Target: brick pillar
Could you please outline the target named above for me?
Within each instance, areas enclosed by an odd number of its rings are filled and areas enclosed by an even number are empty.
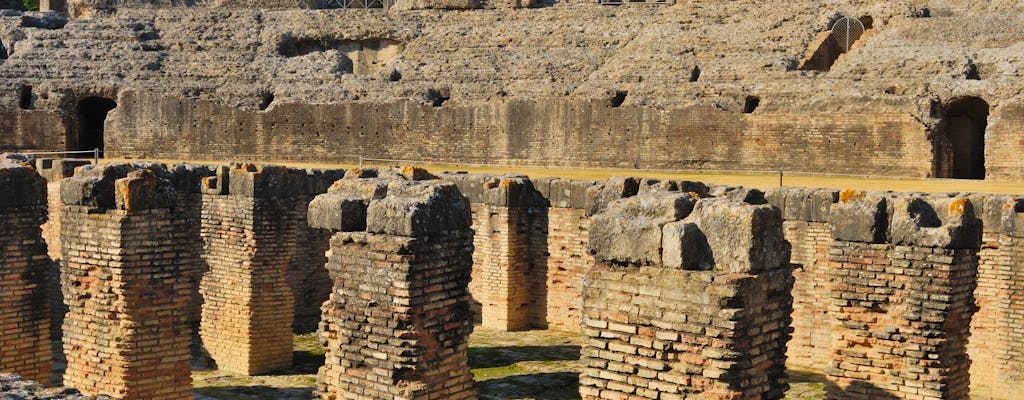
[[[192,267],[191,242],[197,239],[190,234],[172,182],[174,178],[162,165],[107,165],[99,168],[83,166],[74,177],[64,181],[62,191],[61,236],[62,240],[62,290],[69,309],[64,325],[64,348],[68,361],[63,383],[91,396],[106,394],[118,399],[192,399],[189,345],[190,335],[186,308],[191,293],[186,271]]]
[[[253,375],[288,368],[292,362],[292,331],[294,296],[286,278],[286,270],[297,244],[297,224],[303,220],[296,213],[294,197],[300,194],[301,180],[296,172],[283,167],[259,166],[248,164],[236,164],[218,169],[218,176],[209,178],[204,185],[201,234],[205,247],[203,258],[208,266],[200,284],[200,292],[203,298],[202,317],[200,331],[204,347],[221,370]]]
[[[977,278],[977,258],[981,229],[970,202],[963,198],[926,199],[909,196],[889,200],[879,195],[845,191],[832,211],[832,241],[830,253],[831,310],[833,339],[827,389],[828,399],[863,399],[886,398],[913,399],[963,399],[968,397],[968,369],[970,365],[966,350],[970,321],[975,308],[973,294]],[[893,202],[891,224],[887,216],[888,201]]]
[[[984,209],[984,230],[982,244],[979,253],[978,283],[975,293],[975,298],[978,309],[971,321],[971,335],[967,349],[971,360],[970,377],[971,381],[970,394],[979,398],[1009,400],[1019,398],[1024,389],[1024,363],[1020,363],[1020,355],[1024,355],[1024,332],[1019,329],[1020,321],[1024,321],[1024,267],[1024,209],[1024,200],[1003,196],[989,196],[974,203],[976,207]]]
[[[769,205],[753,205],[723,200],[694,200],[690,194],[642,195],[610,203],[607,212],[594,216],[589,245],[597,260],[596,266],[584,274],[583,301],[584,346],[581,351],[580,393],[584,399],[691,399],[780,399],[788,388],[784,364],[792,304],[791,291],[793,280],[789,266],[790,247],[783,237],[780,211]]]
[[[60,284],[61,247],[60,240],[60,214],[62,209],[61,196],[61,189],[63,179],[74,175],[74,171],[77,167],[90,164],[89,160],[67,159],[36,159],[36,169],[47,181],[48,220],[42,227],[44,238],[51,261],[48,274],[48,285],[51,313],[51,338],[55,341],[54,351],[58,352],[62,351],[58,342],[62,337],[62,326],[67,307],[63,300]]]
[[[50,262],[40,226],[47,220],[46,182],[38,173],[26,166],[0,162],[0,371],[19,374],[25,378],[48,384],[51,375],[50,308],[48,281]]]
[[[468,338],[473,329],[468,286],[472,266],[473,236],[469,206],[454,184],[434,180],[420,181],[365,179],[344,179],[335,183],[327,194],[319,196],[310,204],[310,226],[336,231],[331,240],[331,252],[327,266],[335,285],[330,299],[325,305],[319,334],[326,345],[326,365],[319,370],[315,397],[321,399],[473,399],[475,392],[467,360]]]
[[[787,349],[787,361],[790,368],[822,373],[829,364],[831,341],[830,317],[827,312],[830,301],[828,278],[828,250],[832,240],[828,223],[831,206],[839,195],[837,191],[825,189],[793,188],[774,188],[765,194],[768,201],[782,210],[784,235],[792,246],[791,262],[795,279],[793,291],[793,333]]]

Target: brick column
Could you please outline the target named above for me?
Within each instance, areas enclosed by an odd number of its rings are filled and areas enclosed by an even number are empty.
[[[310,204],[310,226],[336,231],[331,240],[331,254],[327,265],[334,282],[334,290],[324,308],[320,331],[321,341],[327,344],[326,365],[319,371],[315,397],[321,399],[475,399],[475,391],[467,363],[468,337],[473,328],[468,286],[472,264],[473,235],[469,206],[454,184],[437,181],[416,181],[365,179],[344,179],[335,183],[327,194],[319,196]]]
[[[61,237],[62,241],[62,290],[70,310],[64,322],[64,348],[68,361],[63,383],[91,396],[106,394],[118,399],[192,399],[189,345],[190,333],[186,308],[191,293],[186,271],[191,267],[192,236],[178,203],[172,175],[161,165],[108,165],[99,168],[81,167],[75,177],[64,181],[62,189]]]
[[[77,167],[91,164],[91,161],[75,159],[36,159],[36,169],[47,181],[47,190],[48,218],[46,223],[42,226],[44,238],[51,261],[48,274],[48,286],[51,311],[51,338],[55,341],[60,341],[63,335],[61,330],[67,309],[61,293],[60,282],[61,249],[60,236],[60,214],[62,209],[61,196],[61,190],[63,179],[74,175],[74,171]],[[58,347],[54,351],[61,351]]]
[[[962,399],[968,397],[968,369],[970,365],[966,350],[970,321],[975,308],[973,294],[977,278],[977,259],[981,230],[971,205],[966,198],[927,199],[910,196],[890,200],[878,195],[847,191],[842,193],[832,212],[832,244],[830,248],[831,324],[833,335],[828,393],[829,399]],[[892,201],[890,225],[887,208]]]
[[[201,233],[204,248],[205,272],[199,286],[203,300],[200,332],[204,347],[219,369],[237,373],[253,375],[289,368],[292,364],[293,346],[293,328],[296,298],[295,290],[305,277],[317,276],[316,269],[323,269],[322,264],[314,265],[310,262],[322,261],[327,238],[324,234],[311,233],[306,220],[306,205],[312,194],[325,192],[328,184],[342,175],[342,171],[297,170],[279,166],[261,166],[247,163],[218,168],[216,177],[207,178],[204,182]],[[307,303],[318,294],[302,292],[300,296]]]
[[[1024,332],[1019,327],[1024,318],[1024,267],[1024,209],[1024,200],[1005,196],[988,196],[982,199],[972,199],[977,208],[983,209],[984,229],[982,244],[979,254],[978,282],[974,297],[979,309],[971,320],[971,335],[967,349],[971,360],[970,377],[971,381],[970,394],[979,398],[1009,400],[1019,398],[1024,389],[1024,363],[1020,362],[1020,355],[1024,355]]]
[[[46,182],[38,173],[26,166],[0,162],[0,371],[19,374],[25,378],[48,384],[51,375],[50,306],[48,282],[50,262],[40,226],[47,220]]]
[[[642,195],[610,203],[607,212],[594,216],[589,245],[597,260],[596,266],[584,274],[583,303],[584,345],[582,349],[580,388],[583,399],[780,399],[788,388],[784,366],[792,303],[790,292],[793,280],[789,266],[790,247],[783,238],[780,210],[768,205],[753,205],[723,200],[695,200],[690,194]]]
[[[838,191],[826,189],[792,188],[775,188],[765,193],[767,200],[782,210],[784,235],[792,246],[791,262],[795,279],[793,291],[793,331],[787,352],[787,362],[791,368],[821,372],[829,365],[829,357],[832,339],[828,311],[830,300],[828,280],[828,251],[832,239],[828,223],[831,205],[837,200]]]

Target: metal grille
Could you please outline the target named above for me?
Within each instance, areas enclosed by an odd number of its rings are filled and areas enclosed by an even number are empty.
[[[843,17],[834,23],[831,34],[832,38],[836,40],[844,52],[848,52],[854,43],[863,35],[865,28],[861,21],[857,19],[848,17]]]

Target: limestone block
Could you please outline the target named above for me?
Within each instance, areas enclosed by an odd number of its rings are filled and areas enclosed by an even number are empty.
[[[679,221],[665,225],[663,229],[662,256],[662,261],[665,267],[688,270],[711,270],[714,266],[714,255],[708,243],[708,239],[698,225],[692,222]]]
[[[185,163],[173,164],[167,169],[170,174],[168,178],[175,190],[181,193],[202,193],[203,179],[215,175],[216,172],[213,166]]]
[[[373,178],[378,177],[378,170],[375,168],[353,168],[345,171],[344,174],[344,178]]]
[[[901,197],[894,200],[892,219],[889,228],[889,240],[891,244],[942,248],[963,249],[980,247],[982,230],[980,221],[975,215],[972,203],[966,197],[946,198]]]
[[[742,187],[713,185],[709,187],[708,196],[715,197],[720,197],[743,203],[758,205],[769,203],[763,192],[757,189],[746,188]]]
[[[648,193],[614,201],[607,206],[607,213],[618,214],[628,217],[664,218],[675,220],[686,218],[693,210],[698,198],[693,193],[678,193],[652,194]]]
[[[13,207],[46,204],[47,199],[46,182],[36,171],[26,166],[6,163],[0,163],[0,189],[0,207]]]
[[[202,178],[201,192],[205,194],[220,195],[227,195],[230,190],[230,167],[226,166],[220,166],[215,168],[215,175]]]
[[[140,210],[158,208],[170,208],[174,206],[176,193],[169,181],[158,179],[152,170],[136,170],[128,173],[127,177],[116,180],[114,186],[116,208],[123,210]]]
[[[269,166],[249,164],[233,164],[230,170],[229,189],[229,194],[260,198],[289,197],[301,194],[302,184],[302,177],[299,172],[282,166]]]
[[[639,189],[639,179],[630,177],[614,177],[597,185],[586,187],[585,208],[590,216],[603,212],[611,201],[636,195]]]
[[[388,180],[384,179],[372,178],[353,179],[348,178],[335,181],[326,192],[336,194],[342,197],[361,199],[367,201],[378,199],[382,199],[387,196],[388,186]]]
[[[608,213],[604,213],[593,216],[589,239],[590,250],[596,259],[616,264],[645,265],[661,265],[662,226],[675,221],[671,218],[661,218],[631,217]]]
[[[35,163],[37,171],[49,182],[54,182],[64,178],[73,176],[76,168],[85,165],[89,165],[91,162],[87,160],[77,159],[53,159],[39,158]]]
[[[309,204],[307,217],[310,227],[338,231],[361,231],[366,229],[368,201],[361,198],[347,198],[332,192],[315,197]]]
[[[847,241],[871,243],[883,243],[886,239],[886,234],[888,221],[887,198],[880,194],[850,190],[844,190],[839,193],[838,202],[832,205],[830,218],[831,232],[833,239]]]
[[[781,212],[778,208],[768,205],[752,205],[731,201],[704,199],[699,201],[690,216],[683,222],[692,222],[703,232],[713,257],[715,270],[736,273],[754,273],[788,266],[791,249],[783,234]],[[694,234],[687,236],[683,230],[679,236],[681,240],[696,241],[665,246],[666,251],[671,251],[673,260],[687,248],[698,247],[700,238]],[[679,227],[673,227],[673,231],[680,231]]]
[[[96,208],[111,209],[116,207],[114,187],[114,182],[127,176],[128,172],[140,167],[129,164],[109,164],[107,165],[86,165],[78,168],[75,176],[64,181],[61,188],[61,196],[63,204],[74,205],[82,205]]]
[[[498,179],[494,179],[484,184],[481,199],[483,203],[506,207],[524,207],[536,203],[536,194],[533,186],[529,179],[524,177],[503,177]]]
[[[468,204],[454,184],[438,181],[392,181],[388,187],[388,198],[370,201],[367,212],[367,232],[382,233],[403,236],[417,236],[461,229],[471,225],[471,212]]]
[[[662,180],[647,178],[641,180],[639,185],[638,194],[651,193],[675,192],[680,191],[678,182],[669,180]]]
[[[782,210],[783,219],[789,221],[823,222],[828,220],[832,204],[838,199],[838,191],[827,189],[799,188],[784,187],[769,189],[764,196],[768,202]]]

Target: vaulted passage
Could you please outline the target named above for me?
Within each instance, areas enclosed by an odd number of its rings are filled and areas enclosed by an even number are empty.
[[[73,150],[85,150],[100,149],[102,152],[104,145],[104,124],[108,112],[117,107],[116,102],[110,99],[98,97],[90,97],[79,101],[76,113],[78,123],[77,140]]]
[[[967,97],[953,101],[944,108],[943,119],[940,126],[943,135],[939,140],[946,139],[940,153],[938,176],[962,179],[985,179],[985,134],[989,112],[989,104],[979,97]]]

